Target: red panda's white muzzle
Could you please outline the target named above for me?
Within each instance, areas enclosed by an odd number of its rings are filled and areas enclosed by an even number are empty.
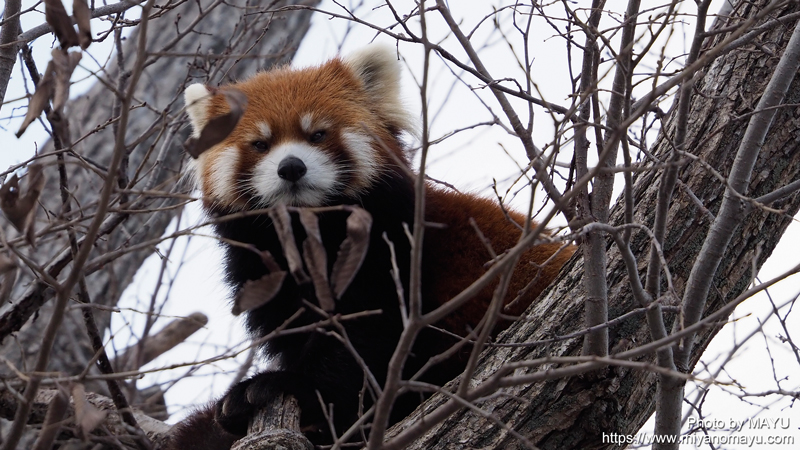
[[[273,148],[254,166],[250,183],[258,207],[268,207],[280,202],[295,206],[322,206],[329,197],[335,196],[339,189],[336,163],[321,149],[303,142],[286,142]]]

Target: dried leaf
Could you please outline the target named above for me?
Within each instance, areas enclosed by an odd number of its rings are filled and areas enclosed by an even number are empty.
[[[58,434],[62,424],[62,420],[68,410],[69,402],[67,394],[59,388],[51,400],[46,413],[45,420],[39,435],[31,450],[48,450],[53,448],[53,443]]]
[[[9,220],[16,225],[19,220],[17,211],[19,200],[19,177],[14,173],[0,188],[0,205]]]
[[[372,223],[371,215],[363,209],[357,208],[352,210],[346,222],[347,236],[340,246],[331,274],[331,283],[336,300],[340,299],[355,277],[363,262],[369,246],[370,231]]]
[[[43,111],[47,108],[55,90],[55,66],[53,61],[49,61],[44,74],[40,80],[34,93],[29,103],[25,118],[16,134],[18,138],[22,135],[30,124],[40,116]]]
[[[327,270],[327,257],[325,249],[323,245],[317,215],[311,211],[303,208],[299,213],[300,221],[307,233],[307,237],[303,244],[303,256],[314,286],[315,291],[320,307],[324,310],[329,312],[335,310],[335,305],[332,295],[328,279]]]
[[[93,430],[105,420],[106,412],[99,409],[87,401],[84,386],[81,384],[75,384],[72,389],[72,395],[75,411],[75,422],[79,427],[84,437],[88,436],[91,431]]]
[[[53,109],[61,114],[64,106],[69,98],[70,80],[72,74],[75,68],[82,58],[82,52],[67,52],[66,50],[54,49],[51,53],[54,66],[55,84],[53,98]]]
[[[279,271],[281,270],[278,264],[271,253],[268,251],[261,251],[260,254],[262,262],[270,273]]]
[[[298,284],[308,283],[309,279],[303,268],[301,257],[294,238],[291,222],[291,218],[285,205],[279,204],[269,210],[269,215],[272,220],[289,266],[289,270]]]
[[[273,299],[280,290],[286,275],[286,271],[280,271],[266,275],[255,281],[247,281],[241,289],[234,300],[232,312],[235,315],[258,308]]]
[[[0,189],[0,208],[7,218],[18,231],[25,234],[28,241],[33,247],[35,236],[33,228],[37,202],[45,183],[45,176],[42,170],[42,166],[38,164],[32,164],[29,168],[26,177],[26,193],[22,196],[19,185],[19,179],[15,173]]]
[[[16,262],[12,259],[3,254],[0,254],[0,275],[6,274],[8,272],[16,268],[17,266]]]
[[[29,167],[26,179],[27,192],[23,200],[26,205],[30,205],[30,209],[25,230],[26,240],[33,247],[35,247],[35,233],[34,229],[36,206],[45,184],[46,179],[43,168],[40,164],[33,164]]]
[[[45,17],[46,21],[52,28],[56,36],[59,40],[61,47],[65,49],[79,44],[78,36],[73,27],[71,18],[67,13],[61,1],[62,0],[44,0],[45,6]]]
[[[73,14],[78,27],[78,36],[81,48],[84,49],[88,48],[92,41],[90,21],[91,19],[91,12],[89,8],[87,0],[73,0]]]
[[[247,98],[245,94],[237,89],[229,88],[220,91],[227,101],[230,111],[227,113],[213,118],[204,126],[198,138],[191,137],[184,142],[184,150],[196,159],[204,152],[225,139],[235,128],[245,111],[247,104]]]
[[[0,274],[2,274],[2,281],[0,285],[0,304],[7,304],[18,275],[18,265],[14,260],[4,255],[0,255]]]

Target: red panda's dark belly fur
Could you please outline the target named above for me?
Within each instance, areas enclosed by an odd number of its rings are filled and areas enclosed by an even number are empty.
[[[379,383],[384,383],[388,364],[402,331],[398,294],[391,272],[392,267],[390,250],[383,237],[384,233],[393,243],[404,291],[408,291],[408,269],[410,265],[410,244],[402,224],[413,225],[413,182],[401,171],[387,171],[371,190],[359,199],[359,205],[371,214],[373,220],[368,251],[359,271],[341,299],[336,300],[336,313],[344,315],[366,311],[381,311],[381,313],[342,322],[350,341]],[[315,391],[319,390],[325,401],[334,405],[336,426],[339,431],[346,429],[357,419],[359,392],[363,386],[363,371],[339,340],[321,333],[290,334],[271,340],[264,345],[268,354],[278,359],[282,371],[290,372],[292,386],[285,387],[300,400],[303,425],[323,420]],[[246,324],[254,338],[263,337],[284,323],[303,306],[303,299],[314,301],[314,294],[310,284],[300,286],[288,275],[279,293],[265,305],[247,313]],[[217,233],[224,239],[252,244],[261,251],[269,251],[284,270],[288,266],[279,240],[269,217],[264,215],[220,222],[215,226]],[[227,279],[235,295],[246,281],[258,279],[268,272],[258,254],[240,246],[223,244],[226,254],[225,262]],[[329,270],[346,235],[347,211],[331,211],[318,214],[319,226],[328,259]],[[290,328],[318,322],[324,318],[307,308],[305,312],[291,323]],[[296,215],[292,214],[294,236],[300,249],[307,234]],[[394,413],[398,420],[409,413],[415,405],[402,400]],[[410,358],[407,368],[416,372],[424,363],[419,356]],[[341,199],[331,204],[344,204],[353,202]],[[330,437],[322,436],[318,442],[324,442]]]

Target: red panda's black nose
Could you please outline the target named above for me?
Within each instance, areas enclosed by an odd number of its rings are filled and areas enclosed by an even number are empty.
[[[307,172],[306,166],[301,159],[293,156],[290,156],[285,158],[279,163],[278,172],[279,177],[288,181],[293,182],[300,180]]]

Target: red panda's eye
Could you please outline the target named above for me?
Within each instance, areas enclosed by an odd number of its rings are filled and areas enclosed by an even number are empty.
[[[313,133],[309,136],[309,141],[312,143],[318,143],[322,142],[325,138],[326,137],[326,133],[324,130],[320,130]]]
[[[258,151],[261,152],[267,151],[269,148],[269,143],[265,141],[255,141],[250,144]]]

